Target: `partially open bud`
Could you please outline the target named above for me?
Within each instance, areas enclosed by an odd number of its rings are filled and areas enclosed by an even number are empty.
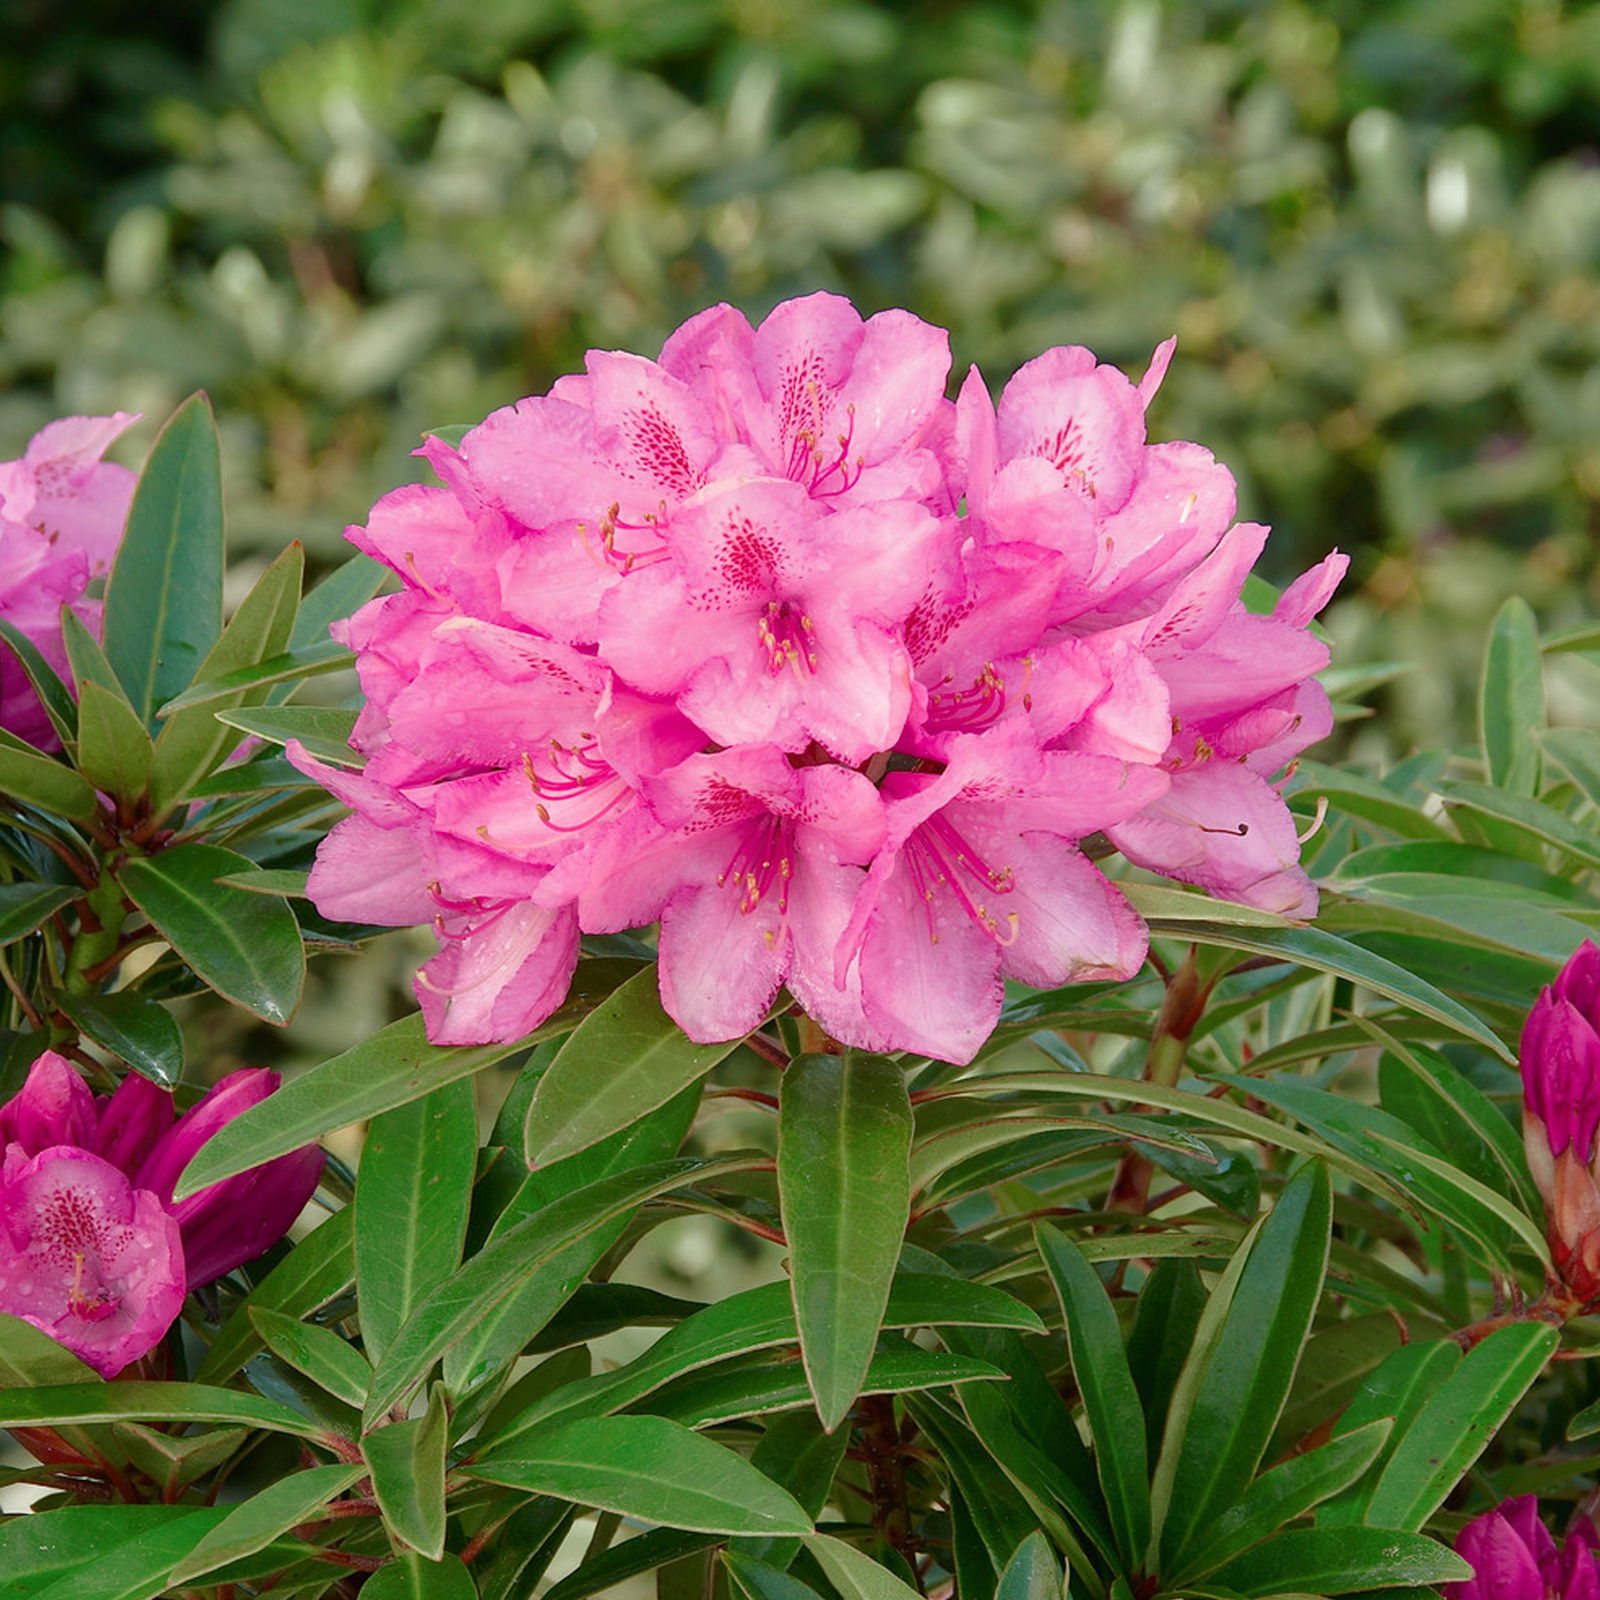
[[[1475,1568],[1472,1580],[1444,1586],[1448,1600],[1600,1600],[1600,1568],[1595,1555],[1596,1529],[1586,1516],[1577,1515],[1560,1547],[1540,1520],[1535,1496],[1529,1495],[1505,1501],[1465,1526],[1456,1539],[1456,1551]]]
[[[1569,960],[1552,985],[1542,990],[1523,1028],[1520,1057],[1524,1096],[1524,1144],[1531,1171],[1545,1203],[1548,1235],[1556,1268],[1569,1289],[1586,1304],[1600,1297],[1600,1163],[1596,1157],[1596,1134],[1600,1127],[1600,949],[1587,940]]]

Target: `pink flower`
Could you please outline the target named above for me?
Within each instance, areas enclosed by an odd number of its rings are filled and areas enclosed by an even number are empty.
[[[1576,1519],[1563,1546],[1559,1546],[1539,1518],[1536,1496],[1527,1495],[1506,1501],[1465,1526],[1456,1539],[1456,1551],[1475,1568],[1474,1578],[1444,1587],[1449,1600],[1600,1600],[1600,1565],[1596,1558],[1596,1530],[1586,1516]]]
[[[61,676],[69,675],[61,628],[61,607],[68,604],[98,637],[100,605],[83,597],[90,580],[108,572],[123,529],[136,477],[130,470],[99,460],[106,447],[138,418],[118,412],[110,417],[70,417],[51,423],[34,436],[22,458],[0,464],[0,616],[23,632]],[[59,748],[59,740],[13,652],[0,645],[0,726],[44,750]]]
[[[186,1291],[212,1281],[266,1251],[286,1232],[316,1188],[324,1161],[319,1147],[308,1146],[173,1202],[175,1181],[201,1146],[223,1125],[277,1088],[278,1074],[247,1068],[228,1075],[175,1121],[172,1095],[133,1073],[108,1097],[95,1097],[63,1056],[47,1051],[33,1064],[22,1090],[0,1108],[0,1144],[4,1150],[5,1234],[0,1239],[0,1309],[32,1322],[108,1376],[155,1346],[176,1318]]]
[[[1600,1122],[1600,949],[1587,939],[1573,954],[1552,984],[1541,991],[1524,1025],[1519,1052],[1524,1096],[1523,1133],[1530,1170],[1545,1202],[1548,1232],[1555,1264],[1567,1284],[1585,1303],[1600,1298],[1600,1154],[1595,1147]]]
[[[662,1003],[694,1040],[732,1039],[758,1025],[782,985],[842,1043],[968,1060],[992,1028],[1006,977],[1035,985],[1132,976],[1146,952],[1143,925],[1079,843],[1109,835],[1132,860],[1247,902],[1308,916],[1316,904],[1277,785],[1296,753],[1327,728],[1327,702],[1311,679],[1327,655],[1307,627],[1343,568],[1335,556],[1289,590],[1273,618],[1249,616],[1238,597],[1265,530],[1233,525],[1233,479],[1199,446],[1147,444],[1144,414],[1172,354],[1164,344],[1138,386],[1082,349],[1050,350],[1016,375],[995,406],[976,373],[947,401],[948,339],[902,311],[863,319],[837,296],[817,295],[780,306],[756,329],[729,307],[712,308],[672,335],[658,359],[591,351],[584,373],[493,415],[453,447],[426,446],[443,487],[395,491],[351,537],[391,566],[403,585],[336,629],[357,653],[367,702],[353,737],[360,773],[289,754],[353,808],[322,846],[309,886],[323,912],[359,921],[432,924],[441,948],[416,979],[430,1038],[446,1044],[517,1038],[559,1005],[581,938],[658,921]]]

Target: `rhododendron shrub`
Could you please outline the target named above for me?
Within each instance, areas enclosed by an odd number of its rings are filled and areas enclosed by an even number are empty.
[[[1198,445],[1148,443],[1144,416],[1173,350],[1165,344],[1138,385],[1081,349],[1053,349],[1018,371],[995,403],[975,370],[950,401],[946,334],[901,311],[863,319],[841,298],[821,294],[782,305],[756,328],[726,305],[692,318],[655,359],[592,351],[585,371],[424,452],[443,485],[395,490],[350,537],[399,575],[401,590],[372,602],[339,631],[357,655],[367,701],[351,742],[366,761],[357,774],[290,752],[354,810],[322,848],[309,887],[325,914],[382,924],[432,923],[441,947],[416,980],[430,1038],[443,1044],[512,1040],[544,1020],[564,997],[581,936],[658,924],[662,1003],[694,1041],[731,1040],[756,1027],[782,984],[837,1042],[968,1061],[995,1025],[1007,977],[1041,988],[1135,974],[1146,956],[1146,927],[1083,844],[1104,837],[1139,865],[1249,905],[1303,919],[1317,904],[1278,785],[1298,753],[1329,730],[1328,699],[1314,679],[1328,652],[1308,628],[1345,569],[1335,554],[1288,589],[1271,615],[1250,614],[1239,594],[1267,530],[1235,521],[1232,477]]]
[[[136,477],[128,468],[100,460],[104,450],[138,418],[121,412],[108,417],[66,417],[50,424],[33,437],[22,458],[0,463],[0,619],[18,629],[58,673],[65,674],[67,658],[62,636],[61,607],[68,606],[98,637],[100,604],[85,593],[92,579],[106,576],[123,529]],[[60,741],[13,650],[0,639],[0,727],[43,749],[58,749]]]

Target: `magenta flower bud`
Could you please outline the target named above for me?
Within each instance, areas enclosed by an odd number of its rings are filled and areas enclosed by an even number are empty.
[[[182,1230],[189,1288],[208,1283],[264,1252],[287,1231],[316,1188],[324,1162],[320,1148],[312,1144],[212,1185],[177,1202],[172,1199],[178,1178],[201,1147],[235,1116],[269,1096],[279,1086],[279,1074],[263,1069],[241,1069],[225,1077],[156,1140],[134,1175],[137,1184],[154,1192],[175,1218]]]
[[[180,1312],[185,1292],[183,1250],[177,1224],[153,1194],[133,1187],[126,1175],[89,1151],[56,1145],[29,1157],[13,1144],[0,1171],[0,1310],[31,1323],[108,1378],[158,1344]]]
[[[1474,1578],[1444,1587],[1448,1600],[1600,1600],[1600,1567],[1594,1551],[1594,1529],[1587,1519],[1579,1519],[1560,1548],[1539,1518],[1536,1497],[1529,1495],[1509,1500],[1465,1526],[1456,1540],[1456,1551],[1474,1567]]]
[[[21,1091],[0,1107],[0,1147],[19,1146],[30,1157],[54,1145],[69,1145],[85,1149],[93,1149],[98,1114],[93,1096],[77,1071],[58,1053],[48,1050],[34,1062]]]

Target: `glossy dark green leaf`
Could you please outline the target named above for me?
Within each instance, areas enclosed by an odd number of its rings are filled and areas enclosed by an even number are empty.
[[[148,731],[120,693],[114,693],[91,681],[80,686],[78,711],[77,767],[94,788],[130,804],[144,796],[149,784],[153,759],[153,745]]]
[[[30,684],[39,698],[57,738],[69,748],[76,732],[77,710],[72,693],[40,652],[30,637],[8,619],[0,617],[0,648],[15,655]]]
[[[49,885],[30,882],[0,883],[0,946],[7,945],[32,933],[54,912],[80,898],[83,892],[80,888]]]
[[[310,1316],[353,1285],[352,1207],[342,1207],[294,1245],[233,1312],[216,1335],[194,1375],[199,1382],[219,1382],[229,1377],[262,1348],[262,1340],[249,1316],[252,1309],[275,1311],[297,1320]]]
[[[1137,1383],[1146,1420],[1146,1445],[1152,1458],[1159,1447],[1171,1398],[1191,1346],[1194,1331],[1207,1300],[1196,1266],[1190,1261],[1167,1260],[1158,1262],[1141,1289],[1127,1345],[1128,1363]]]
[[[97,1380],[94,1371],[61,1345],[30,1323],[0,1312],[0,1389],[71,1385],[91,1385]]]
[[[615,1594],[621,1586],[648,1573],[655,1573],[658,1592],[673,1567],[707,1555],[720,1541],[718,1535],[658,1527],[646,1531],[583,1561],[576,1569],[552,1585],[539,1600],[586,1600],[586,1596]],[[534,1504],[560,1505],[564,1502],[541,1499]],[[523,1600],[524,1591],[517,1591],[516,1600]],[[704,1594],[709,1585],[698,1591]]]
[[[994,1592],[994,1600],[1062,1600],[1063,1588],[1062,1564],[1042,1532],[1035,1532],[1022,1542],[1001,1573]]]
[[[1399,1433],[1365,1510],[1365,1520],[1375,1526],[1418,1530],[1439,1507],[1546,1366],[1559,1343],[1559,1330],[1540,1323],[1516,1323],[1496,1330],[1469,1350],[1456,1368],[1429,1397],[1404,1432]]]
[[[478,1150],[476,1099],[472,1080],[459,1079],[373,1119],[364,1142],[355,1198],[354,1238],[358,1295],[362,1311],[362,1333],[369,1360],[376,1364],[409,1314],[460,1262]]]
[[[805,1549],[821,1568],[843,1600],[917,1600],[917,1591],[896,1577],[876,1561],[843,1541],[828,1535],[816,1534],[805,1539]]]
[[[1101,1486],[1118,1546],[1125,1562],[1135,1566],[1144,1554],[1151,1532],[1150,1498],[1144,1410],[1127,1359],[1121,1326],[1101,1279],[1067,1236],[1042,1223],[1035,1228],[1035,1243],[1063,1310],[1074,1377],[1083,1400]]]
[[[802,1355],[824,1427],[835,1428],[852,1405],[872,1355],[906,1225],[910,1202],[909,1161],[913,1120],[902,1067],[885,1057],[852,1053],[844,1056],[808,1055],[795,1059],[784,1074],[780,1093],[778,1183]]]
[[[734,1592],[744,1600],[823,1600],[817,1591],[790,1574],[755,1558],[730,1549],[724,1553],[722,1560],[734,1587]]]
[[[524,1143],[529,1164],[541,1166],[573,1154],[622,1129],[699,1080],[738,1046],[739,1040],[696,1046],[660,1006],[657,971],[651,964],[622,984],[577,1026],[541,1078],[528,1107]],[[606,1085],[603,1093],[595,1092],[598,1082]]]
[[[131,1462],[162,1488],[164,1499],[175,1501],[180,1490],[222,1465],[251,1439],[250,1430],[242,1427],[218,1427],[196,1434],[174,1434],[143,1423],[126,1421],[113,1424],[111,1431]]]
[[[822,1515],[850,1440],[842,1429],[828,1434],[810,1408],[771,1418],[750,1457],[753,1465],[788,1491],[813,1520]],[[787,1571],[800,1547],[795,1537],[755,1535],[736,1537],[729,1548]]]
[[[433,1365],[476,1324],[516,1294],[545,1261],[590,1232],[657,1195],[742,1167],[742,1158],[719,1162],[684,1159],[657,1163],[599,1181],[549,1205],[495,1239],[420,1303],[399,1331],[376,1372],[365,1412],[369,1426],[421,1383]]]
[[[136,713],[148,726],[155,708],[187,686],[221,631],[224,534],[217,432],[206,397],[197,393],[178,408],[159,434],[133,497],[126,530],[107,584],[103,621],[105,651]]]
[[[248,1315],[265,1345],[272,1353],[343,1403],[360,1408],[370,1383],[371,1369],[368,1358],[332,1329],[303,1321],[261,1306],[252,1306]]]
[[[54,1426],[132,1420],[235,1423],[312,1439],[321,1438],[321,1429],[309,1419],[274,1402],[247,1393],[195,1383],[131,1381],[114,1383],[80,1384],[0,1391],[0,1427]]]
[[[501,1526],[499,1536],[480,1553],[471,1574],[482,1600],[526,1600],[555,1557],[579,1510],[569,1503],[543,1496],[521,1501]],[[694,1536],[712,1541],[714,1536]],[[638,1544],[641,1540],[629,1540],[628,1545]],[[546,1595],[554,1594],[554,1588],[545,1591]]]
[[[1538,790],[1539,750],[1535,735],[1545,722],[1545,702],[1537,624],[1531,607],[1518,595],[1507,597],[1491,624],[1484,660],[1479,692],[1479,728],[1490,780],[1495,786],[1529,796]]]
[[[568,1004],[523,1040],[482,1046],[435,1046],[427,1043],[421,1014],[404,1017],[358,1045],[290,1080],[267,1103],[251,1108],[222,1129],[201,1150],[179,1182],[177,1198],[346,1126],[416,1100],[444,1084],[473,1074],[541,1039],[569,1031],[579,1016],[586,1014],[620,969],[632,972],[635,964],[581,960]]]
[[[0,1600],[152,1600],[167,1589],[166,1574],[227,1514],[221,1509],[187,1506],[125,1505],[74,1505],[11,1518],[0,1529]]]
[[[1441,1544],[1412,1532],[1374,1526],[1339,1528],[1291,1528],[1229,1563],[1212,1575],[1211,1584],[1246,1596],[1341,1595],[1386,1585],[1403,1586],[1465,1581],[1473,1576],[1472,1566]]]
[[[362,1474],[361,1467],[343,1463],[309,1468],[281,1478],[241,1503],[230,1508],[225,1518],[208,1532],[171,1570],[166,1583],[177,1586],[264,1548],[291,1529],[314,1518],[315,1514],[350,1487]]]
[[[221,711],[217,715],[231,726],[280,745],[296,739],[319,759],[341,766],[359,766],[364,760],[348,743],[356,718],[355,711],[317,706],[283,705]]]
[[[447,1552],[436,1562],[409,1550],[368,1578],[362,1587],[362,1600],[479,1600],[479,1593],[471,1573],[458,1556]]]
[[[54,995],[55,1003],[86,1037],[110,1051],[162,1087],[173,1088],[181,1079],[184,1061],[183,1035],[170,1010],[130,990],[117,993],[80,995],[64,992]]]
[[[1326,1169],[1308,1164],[1288,1183],[1272,1210],[1241,1249],[1213,1295],[1171,1405],[1152,1490],[1152,1517],[1161,1553],[1161,1570],[1170,1570],[1246,1488],[1271,1437],[1294,1376],[1311,1319],[1320,1296],[1329,1243],[1331,1192]]]
[[[195,673],[200,682],[212,680],[282,653],[287,644],[298,604],[304,566],[303,551],[298,543],[293,543],[265,570],[240,605]],[[240,742],[238,733],[218,721],[213,712],[227,705],[244,703],[255,691],[241,690],[235,698],[166,716],[155,744],[151,797],[152,810],[159,819]]]
[[[161,716],[168,718],[194,708],[218,709],[221,705],[239,703],[236,697],[340,670],[353,664],[355,658],[349,650],[330,639],[294,650],[281,652],[258,661],[226,671],[214,678],[196,682],[159,705]]]
[[[1275,1535],[1311,1509],[1346,1488],[1364,1473],[1380,1452],[1393,1426],[1388,1419],[1378,1419],[1304,1454],[1292,1457],[1258,1477],[1240,1499],[1226,1510],[1186,1554],[1179,1570],[1162,1575],[1170,1584],[1179,1585],[1195,1581]]]
[[[77,771],[44,754],[0,728],[0,805],[18,803],[75,821],[86,822],[99,815],[99,803],[93,786]]]
[[[254,866],[248,858],[215,845],[195,842],[125,863],[117,877],[128,895],[198,976],[220,995],[267,1022],[285,1024],[297,1006],[305,972],[304,950],[297,922],[286,904],[222,885],[219,879]],[[266,1158],[257,1153],[250,1164]]]
[[[361,1446],[370,1471],[374,1492],[390,1535],[432,1562],[443,1556],[446,1525],[445,1469],[450,1423],[443,1389],[435,1384],[423,1416],[378,1427],[365,1434]]]
[[[812,1520],[794,1498],[741,1457],[662,1417],[619,1416],[580,1419],[555,1426],[521,1443],[515,1456],[500,1453],[464,1469],[473,1477],[598,1507],[648,1522],[694,1531],[731,1534],[803,1535],[811,1532]]]

